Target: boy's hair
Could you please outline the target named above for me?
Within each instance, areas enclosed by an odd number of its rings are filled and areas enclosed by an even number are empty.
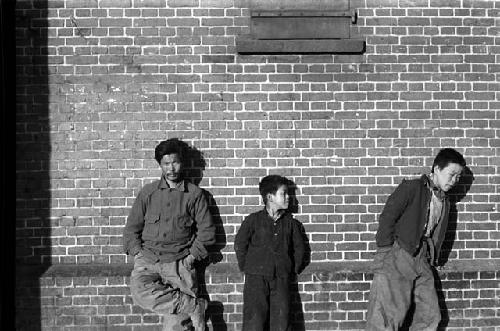
[[[289,181],[288,179],[282,176],[278,175],[269,175],[262,178],[262,179],[259,184],[259,190],[261,195],[263,199],[264,204],[267,204],[267,194],[275,194],[280,187],[284,185],[288,190],[289,184],[288,186]]]
[[[164,155],[177,154],[183,163],[184,151],[184,143],[177,138],[172,138],[161,142],[156,146],[155,151],[155,158],[159,165]]]
[[[455,163],[460,165],[464,168],[466,166],[466,162],[463,156],[459,152],[454,149],[450,148],[446,148],[439,151],[435,158],[431,169],[431,173],[435,172],[434,171],[435,166],[438,166],[439,169],[442,169],[446,167],[451,163]]]

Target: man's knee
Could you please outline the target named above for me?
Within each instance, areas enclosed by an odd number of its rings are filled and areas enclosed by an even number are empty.
[[[188,315],[182,314],[170,314],[168,313],[163,315],[163,330],[168,331],[181,331],[192,330],[192,325],[191,320],[190,320]]]
[[[173,312],[177,301],[179,297],[179,291],[166,284],[163,283],[159,274],[150,273],[152,274],[137,274],[131,277],[130,288],[133,302],[145,309],[151,310],[158,313],[164,314]]]

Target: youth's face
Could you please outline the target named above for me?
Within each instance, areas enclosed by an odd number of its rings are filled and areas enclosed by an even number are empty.
[[[181,169],[182,171],[182,163],[180,158],[178,154],[167,154],[163,156],[160,162],[160,166],[164,175],[168,181],[175,182],[179,182],[182,177]]]
[[[454,163],[450,163],[442,169],[437,166],[434,167],[433,183],[446,193],[448,191],[459,182],[460,178],[463,168],[461,165]]]
[[[288,208],[289,200],[288,189],[285,185],[281,185],[278,189],[275,194],[269,194],[268,200],[274,204],[277,209],[286,209]]]

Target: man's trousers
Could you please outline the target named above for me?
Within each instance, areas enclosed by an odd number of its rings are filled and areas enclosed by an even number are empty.
[[[289,284],[289,277],[269,277],[258,275],[245,274],[244,292],[243,323],[243,331],[287,331],[291,330],[289,319],[289,307],[290,303]]]
[[[131,292],[134,303],[145,309],[151,310],[164,316],[164,330],[179,331],[184,330],[183,325],[195,311],[196,305],[197,282],[195,269],[187,263],[185,258],[170,263],[152,262],[140,254],[135,257],[134,268],[131,275],[130,284]]]
[[[426,244],[414,258],[395,242],[391,249],[376,253],[374,261],[374,276],[371,287],[366,327],[366,331],[385,330],[397,331],[404,321],[413,299],[415,306],[415,311],[410,330],[436,330],[441,318],[437,295],[434,283],[434,277],[427,258],[427,248]]]

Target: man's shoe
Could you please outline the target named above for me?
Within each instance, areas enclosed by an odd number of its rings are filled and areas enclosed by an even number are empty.
[[[190,318],[181,322],[182,330],[185,331],[192,331],[194,330],[192,322]]]
[[[196,298],[196,306],[194,312],[190,315],[194,329],[196,331],[205,331],[205,313],[208,306],[208,302],[206,299],[202,298]]]

